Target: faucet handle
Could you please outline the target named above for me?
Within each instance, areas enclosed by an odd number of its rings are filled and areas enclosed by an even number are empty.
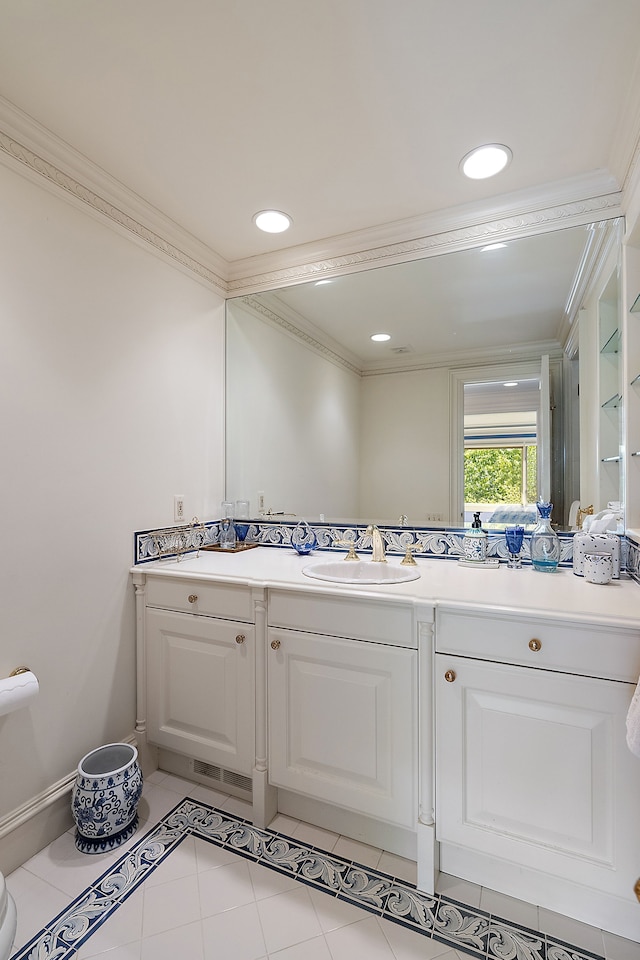
[[[418,566],[413,556],[413,552],[422,552],[424,548],[418,544],[406,544],[406,550],[405,555],[402,561],[401,560],[401,565],[411,565]]]
[[[355,551],[355,541],[348,539],[341,540],[335,540],[333,544],[343,546],[348,546],[349,550],[347,554],[344,559],[350,561],[356,560],[357,561],[360,559]]]

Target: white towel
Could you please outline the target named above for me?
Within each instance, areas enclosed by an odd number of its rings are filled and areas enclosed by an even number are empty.
[[[626,738],[628,747],[631,752],[640,758],[640,681],[639,681],[634,694],[627,714],[626,723],[627,734]]]

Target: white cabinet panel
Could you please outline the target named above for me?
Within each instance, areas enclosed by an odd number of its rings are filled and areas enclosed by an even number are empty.
[[[272,784],[400,825],[414,827],[416,801],[417,651],[331,637],[322,637],[273,628],[269,630],[268,669],[269,703],[269,777]]]
[[[157,577],[148,577],[146,585],[146,603],[148,607],[156,607],[184,612],[189,614],[213,616],[220,618],[249,622],[253,620],[251,592],[247,586],[234,584],[210,582],[203,580],[192,580],[185,578]]]
[[[355,603],[353,598],[310,592],[280,590],[269,593],[269,626],[287,628],[308,632],[406,647],[417,647],[414,625],[414,613],[411,605],[361,597]]]
[[[483,662],[441,654],[436,656],[437,739],[436,748],[436,818],[438,839],[622,896],[631,897],[640,862],[640,844],[635,824],[640,787],[640,764],[626,749],[625,717],[634,687],[628,684]],[[446,682],[446,671],[454,671],[455,679]]]
[[[493,610],[454,611],[442,606],[437,611],[436,644],[438,653],[449,653],[484,660],[489,660],[588,676],[635,682],[640,674],[640,633],[636,630],[582,623],[578,621],[548,617],[535,618],[505,612],[498,616]]]
[[[254,706],[253,685],[254,630],[253,625],[152,609],[147,609],[147,627],[148,736],[151,742],[207,762],[218,764],[239,772],[251,774],[253,762]]]

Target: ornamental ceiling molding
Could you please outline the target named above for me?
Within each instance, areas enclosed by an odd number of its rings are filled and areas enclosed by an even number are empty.
[[[230,280],[228,286],[229,295],[233,296],[259,292],[323,278],[335,277],[384,265],[421,259],[472,248],[491,242],[511,240],[579,225],[585,225],[597,220],[613,219],[622,215],[621,192],[609,194],[552,206],[481,223],[464,226],[455,229],[336,256],[271,270],[267,272]]]
[[[0,128],[0,160],[12,169],[28,176],[35,182],[43,183],[59,196],[60,192],[77,206],[105,221],[187,272],[224,297],[228,294],[226,280],[198,258],[187,252],[178,238],[168,239],[165,218],[151,207],[146,210],[144,202],[127,191],[106,175],[103,175],[104,192],[88,186],[88,182],[99,180],[102,173],[95,166],[79,156],[66,145],[62,147],[50,133],[22,115],[20,121],[31,128],[22,139]],[[54,163],[41,154],[49,152],[43,140],[49,140],[55,149],[50,153],[67,154],[69,162]],[[62,167],[79,165],[85,168],[87,176],[80,179]],[[0,113],[3,123],[8,109],[13,111],[13,120],[19,113],[4,100],[0,105]],[[22,141],[33,139],[32,132],[44,148],[38,152]],[[142,219],[161,221],[162,233],[144,223]],[[115,190],[120,193],[120,203],[107,198]],[[207,255],[206,259],[213,259],[213,255]]]
[[[334,351],[307,332],[303,330],[290,320],[273,310],[259,299],[252,296],[242,297],[242,304],[252,313],[273,326],[285,332],[311,350],[338,366],[359,376],[363,375],[361,369],[339,354]]]
[[[294,322],[263,302],[259,296],[248,295],[239,300],[248,312],[296,340],[306,347],[330,362],[362,378],[376,376],[421,371],[438,368],[455,369],[468,366],[481,367],[502,362],[525,362],[539,359],[541,354],[547,354],[554,360],[562,359],[562,347],[557,340],[533,341],[511,346],[503,353],[494,347],[479,347],[471,350],[411,357],[379,361],[359,367],[304,330]]]
[[[44,186],[194,277],[223,297],[247,295],[326,277],[335,277],[384,265],[422,259],[502,240],[509,240],[623,215],[622,194],[611,176],[602,171],[481,203],[331,238],[321,244],[312,244],[229,263],[196,238],[6,100],[0,96],[0,162]],[[637,141],[623,191],[625,196],[639,174],[640,147]]]

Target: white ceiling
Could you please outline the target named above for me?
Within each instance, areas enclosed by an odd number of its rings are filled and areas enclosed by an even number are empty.
[[[220,274],[237,275],[243,264],[259,265],[280,251],[280,262],[302,263],[307,249],[331,248],[342,235],[393,228],[396,238],[413,239],[416,219],[449,212],[495,208],[502,197],[535,196],[580,197],[581,184],[598,180],[610,191],[623,190],[636,147],[640,109],[640,0],[301,0],[2,0],[0,7],[0,95],[207,246]],[[471,181],[461,175],[458,164],[468,149],[485,142],[505,142],[514,152],[509,168],[493,180]],[[293,228],[284,235],[262,235],[252,224],[252,214],[266,207],[282,208],[294,218]],[[397,334],[417,351],[419,331],[407,328]],[[565,306],[530,303],[530,314],[556,312]],[[455,321],[480,324],[478,316]]]
[[[620,125],[640,47],[640,3],[636,0],[448,0],[54,0],[2,0],[0,7],[0,94],[206,243],[228,261],[413,217],[606,168],[621,184],[633,145],[619,141]],[[464,179],[457,165],[470,148],[485,142],[504,142],[513,150],[513,162],[500,178],[483,182]],[[289,212],[295,223],[285,237],[262,236],[251,223],[254,212],[271,205]]]

